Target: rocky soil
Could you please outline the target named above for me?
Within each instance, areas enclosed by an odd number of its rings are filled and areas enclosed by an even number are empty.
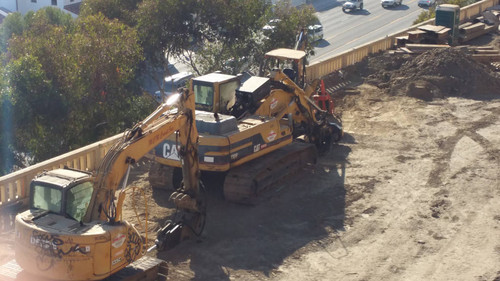
[[[219,196],[215,185],[209,185],[208,216],[205,230],[201,237],[184,242],[171,251],[153,254],[169,262],[169,280],[391,280],[459,280],[500,281],[500,75],[489,66],[474,62],[463,49],[433,50],[419,55],[379,54],[345,70],[343,78],[356,82],[355,86],[333,93],[342,116],[346,136],[314,165],[276,188],[258,206],[242,206],[226,202]],[[143,187],[127,200],[125,218],[145,229],[144,218],[148,214],[149,239],[160,223],[173,212],[167,191],[151,190],[147,182],[147,162],[134,171],[134,186]],[[470,44],[500,46],[498,36],[494,35]],[[11,242],[0,240],[3,261],[11,257]],[[340,77],[336,74],[325,81],[335,83]],[[132,197],[136,203],[136,212],[132,204]]]

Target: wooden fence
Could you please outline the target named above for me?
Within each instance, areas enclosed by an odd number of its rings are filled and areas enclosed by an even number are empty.
[[[43,171],[62,167],[66,166],[83,170],[94,171],[102,158],[120,135],[116,135],[107,139],[67,153],[10,174],[0,177],[0,232],[2,228],[3,217],[8,216],[8,208],[18,205],[25,205],[29,197],[29,183],[37,174]],[[379,40],[373,41],[320,62],[315,63],[307,67],[307,71],[309,80],[323,77],[333,72],[354,64],[360,61],[368,55],[393,48],[396,38],[405,34],[420,25],[433,23],[434,19],[429,20],[401,31],[387,36]],[[460,18],[462,22],[478,15],[488,8],[499,4],[500,0],[484,0],[462,8],[460,12]]]

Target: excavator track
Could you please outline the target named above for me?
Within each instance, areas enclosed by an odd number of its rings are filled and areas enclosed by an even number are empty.
[[[182,170],[177,167],[172,167],[155,162],[153,162],[149,170],[149,174],[148,179],[150,184],[152,188],[157,189],[175,190],[180,186],[182,179]]]
[[[150,281],[167,280],[168,268],[167,263],[163,260],[148,256],[143,256],[143,257],[132,263],[123,269],[112,275],[102,280],[104,281]],[[34,276],[26,272],[19,266],[15,260],[12,260],[0,267],[0,280],[3,281],[55,281],[54,280],[42,278],[39,276]]]
[[[317,151],[315,146],[309,143],[293,142],[293,143],[277,150],[264,156],[232,169],[227,173],[224,183],[224,196],[227,201],[243,204],[255,205],[257,199],[260,195],[274,186],[300,170],[307,164],[315,164],[317,157]]]

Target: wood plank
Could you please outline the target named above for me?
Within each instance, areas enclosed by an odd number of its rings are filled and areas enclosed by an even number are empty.
[[[486,25],[483,23],[477,23],[463,28],[461,31],[463,30],[464,33],[467,34],[480,30],[482,30],[484,29]]]
[[[410,54],[414,53],[414,52],[405,47],[401,47],[400,50],[404,51],[406,53]]]
[[[437,33],[443,29],[448,28],[444,26],[427,25],[423,25],[423,26],[418,27],[418,29],[429,32],[432,32]]]
[[[488,62],[496,62],[500,61],[500,54],[473,54],[472,57],[476,61],[485,63]]]
[[[410,49],[427,49],[444,48],[448,48],[451,46],[444,44],[406,44],[406,47]]]

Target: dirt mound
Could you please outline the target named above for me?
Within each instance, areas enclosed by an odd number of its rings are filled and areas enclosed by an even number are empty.
[[[401,55],[385,53],[369,56],[359,63],[345,70],[349,73],[355,73],[364,78],[366,83],[375,85],[393,95],[405,95],[427,100],[452,96],[464,97],[478,99],[500,97],[500,75],[494,72],[486,65],[475,61],[465,49],[455,48],[447,48],[445,49],[436,49],[417,55]]]

